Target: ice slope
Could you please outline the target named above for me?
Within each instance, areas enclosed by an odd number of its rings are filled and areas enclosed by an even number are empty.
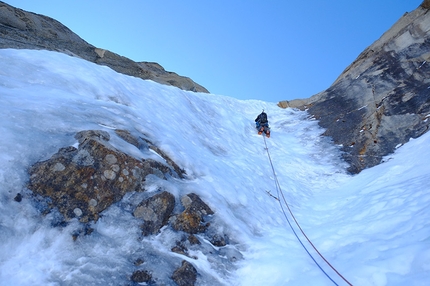
[[[0,285],[124,285],[135,267],[133,262],[137,255],[146,255],[145,260],[159,264],[154,276],[174,270],[171,265],[187,258],[200,272],[198,285],[334,285],[308,255],[291,230],[277,200],[269,196],[266,191],[278,195],[274,179],[278,180],[285,197],[302,228],[325,258],[353,285],[427,285],[430,280],[430,202],[430,169],[428,165],[430,136],[426,134],[402,147],[383,164],[353,176],[346,175],[337,148],[319,135],[324,131],[305,112],[280,109],[273,103],[252,100],[244,101],[218,95],[193,93],[119,74],[107,68],[55,52],[20,50],[0,50]],[[87,129],[100,129],[111,132],[114,147],[138,158],[154,156],[123,143],[112,131],[117,128],[138,132],[146,136],[186,170],[188,179],[181,181],[148,180],[146,187],[150,193],[162,188],[178,196],[191,192],[197,193],[216,213],[220,229],[230,237],[232,244],[225,250],[240,254],[241,259],[223,264],[204,253],[194,253],[196,260],[180,256],[169,251],[173,233],[164,228],[160,235],[142,239],[139,234],[139,225],[123,202],[110,207],[94,226],[95,232],[73,243],[70,235],[80,227],[75,221],[64,227],[53,227],[54,215],[42,216],[34,203],[26,196],[27,168],[38,161],[47,159],[60,148],[78,143],[73,137],[76,132]],[[273,135],[266,141],[254,131],[254,119],[264,109],[268,113]],[[299,232],[299,237],[320,266],[338,285],[347,285],[311,248]],[[12,200],[18,192],[25,193],[21,204]],[[153,256],[159,252],[167,261],[156,260]],[[268,155],[272,160],[276,175],[272,171]]]

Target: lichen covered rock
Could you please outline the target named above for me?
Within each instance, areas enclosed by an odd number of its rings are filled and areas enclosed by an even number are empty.
[[[162,226],[166,225],[175,205],[175,199],[173,195],[165,191],[161,193],[156,195],[155,195],[144,201],[139,204],[133,213],[135,217],[140,218],[144,221],[141,226],[143,235],[147,235],[156,234],[160,230]]]
[[[91,130],[79,132],[76,136],[79,142],[78,148],[70,147],[62,148],[48,160],[37,163],[30,168],[30,181],[27,187],[37,194],[50,198],[52,207],[57,207],[66,219],[77,218],[83,222],[98,219],[100,212],[119,200],[128,192],[141,190],[141,185],[147,175],[152,174],[162,174],[170,172],[170,168],[152,160],[139,160],[115,149],[108,143],[110,137],[108,132]]]
[[[172,225],[173,228],[178,231],[183,231],[188,233],[193,234],[205,231],[209,225],[204,222],[204,217],[215,213],[200,199],[200,197],[193,193],[191,193],[181,198],[181,201],[185,209],[181,214],[177,215],[175,220]]]

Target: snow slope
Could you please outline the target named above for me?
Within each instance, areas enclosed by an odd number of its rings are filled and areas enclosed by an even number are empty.
[[[197,284],[205,285],[347,285],[315,252],[294,224],[291,215],[286,215],[300,239],[318,264],[311,259],[292,231],[278,201],[266,192],[278,196],[277,179],[288,204],[307,236],[331,265],[353,285],[427,285],[430,280],[430,168],[429,133],[402,146],[382,164],[354,176],[346,175],[336,147],[319,135],[324,131],[303,111],[279,109],[275,103],[251,100],[245,101],[223,96],[188,92],[116,73],[108,68],[55,52],[20,50],[0,50],[0,285],[124,285],[134,269],[133,260],[137,255],[147,255],[144,260],[158,264],[153,274],[159,274],[186,258],[200,273]],[[27,168],[36,162],[47,159],[62,147],[76,144],[75,132],[88,129],[100,129],[110,132],[115,147],[138,158],[154,156],[122,143],[112,131],[116,128],[138,132],[148,137],[187,172],[187,179],[166,181],[150,179],[145,186],[151,193],[163,188],[178,197],[194,191],[215,211],[221,230],[232,240],[225,253],[236,253],[238,261],[223,264],[203,253],[194,253],[196,260],[165,251],[166,262],[154,260],[155,249],[168,249],[173,234],[166,227],[160,235],[142,239],[137,222],[122,202],[111,206],[94,226],[95,232],[75,242],[70,237],[80,226],[75,220],[63,227],[53,226],[54,214],[42,216],[38,205],[31,199],[25,186],[28,179]],[[263,109],[268,113],[273,135],[266,141],[255,133],[254,119]],[[13,200],[17,193],[25,194],[21,203]],[[276,175],[271,170],[269,153]],[[143,249],[152,249],[148,255]]]

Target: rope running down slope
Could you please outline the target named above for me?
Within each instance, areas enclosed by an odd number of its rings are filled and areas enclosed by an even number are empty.
[[[303,235],[312,247],[318,254],[327,264],[329,266],[335,271],[337,275],[343,279],[348,285],[352,286],[352,284],[337,271],[326,259],[318,250],[310,240],[304,232],[296,219],[289,206],[286,200],[278,180],[268,148],[265,136],[263,136],[265,147],[268,157],[272,170],[274,176],[277,193],[278,201],[285,217],[290,227],[295,235],[297,239],[308,254],[321,271],[336,285],[338,285],[324,270],[318,263],[309,251],[305,246],[297,234],[292,225],[284,209],[284,207],[280,198],[282,195],[282,199],[290,214],[296,224]]]

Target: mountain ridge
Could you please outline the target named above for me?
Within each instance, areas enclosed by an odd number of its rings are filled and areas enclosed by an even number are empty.
[[[43,49],[61,52],[73,56],[82,58],[88,61],[107,66],[120,73],[154,81],[162,84],[175,86],[184,90],[208,93],[208,90],[187,77],[181,76],[173,72],[166,71],[161,65],[148,62],[135,62],[128,58],[119,55],[111,51],[93,46],[81,38],[67,27],[56,20],[50,17],[30,12],[14,7],[4,2],[0,1],[0,48],[31,49]]]
[[[428,9],[430,1],[426,0],[416,10],[405,14],[386,32],[377,40],[360,54],[354,62],[349,65],[328,89],[309,98],[289,101],[282,101],[277,104],[284,108],[291,107],[306,110],[319,121],[320,126],[326,129],[325,135],[331,137],[335,144],[342,146],[343,157],[350,165],[348,170],[352,173],[358,173],[362,170],[379,164],[384,156],[390,154],[399,146],[409,141],[410,138],[417,138],[429,130],[430,100],[428,96],[430,65],[430,14]]]

